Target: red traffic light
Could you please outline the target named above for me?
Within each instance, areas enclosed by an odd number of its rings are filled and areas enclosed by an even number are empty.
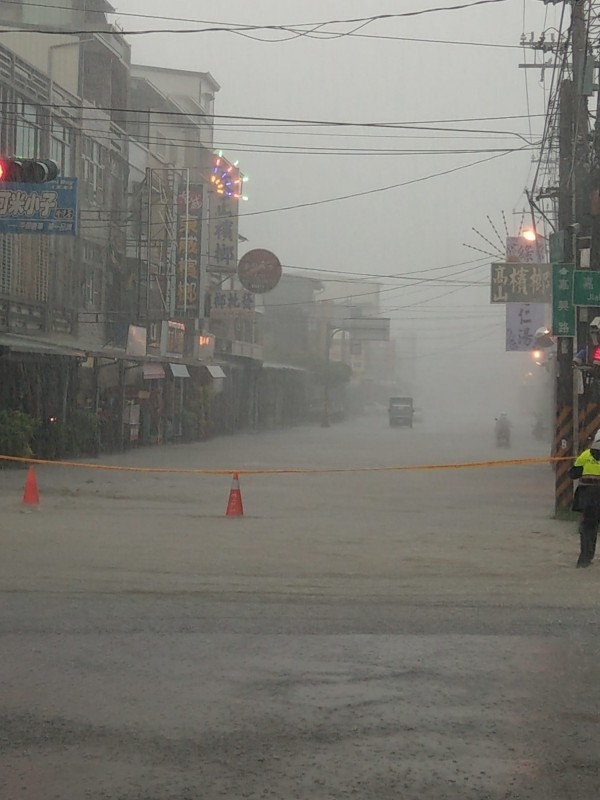
[[[27,183],[44,183],[55,180],[58,176],[59,172],[59,168],[57,163],[50,159],[31,159],[9,158],[11,159],[0,159],[0,181],[4,182]]]
[[[12,161],[9,159],[0,159],[0,181],[5,182],[14,180],[14,169]]]

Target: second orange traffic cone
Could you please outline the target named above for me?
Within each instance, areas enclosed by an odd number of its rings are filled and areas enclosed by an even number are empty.
[[[226,512],[226,516],[243,516],[243,506],[239,482],[239,477],[237,472],[233,474],[232,485],[229,496]]]
[[[23,498],[23,504],[28,505],[39,505],[39,495],[35,473],[33,466],[30,466],[27,477],[25,487]]]

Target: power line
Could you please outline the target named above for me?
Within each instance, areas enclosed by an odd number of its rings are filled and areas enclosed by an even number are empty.
[[[311,156],[315,155],[334,156],[383,156],[454,155],[485,153],[513,152],[517,150],[534,149],[541,144],[541,140],[528,143],[526,147],[481,147],[445,148],[439,147],[409,148],[357,147],[353,148],[339,147],[313,147],[306,145],[282,145],[269,143],[231,142],[217,142],[211,149],[199,144],[193,144],[184,139],[171,137],[168,143],[176,148],[188,151],[228,150],[243,153],[251,153],[275,155],[302,155]],[[78,127],[77,132],[85,136],[89,136],[100,142],[114,142],[115,136],[98,134],[94,128]],[[164,144],[164,139],[159,136],[148,136],[138,137],[131,135],[130,140],[135,143],[147,147]],[[27,128],[27,123],[16,121],[15,130]],[[37,126],[37,130],[51,132],[51,128],[44,126]],[[10,117],[10,113],[4,116]]]
[[[557,112],[560,83],[567,66],[568,60],[568,46],[571,36],[571,26],[568,27],[564,48],[563,56],[559,75],[557,81],[558,64],[560,52],[560,43],[563,29],[565,10],[566,6],[563,4],[560,18],[557,45],[551,75],[551,82],[549,94],[548,105],[546,111],[543,137],[540,152],[540,156],[531,186],[531,196],[535,191],[541,168],[545,149],[547,154],[546,169],[549,165],[550,151],[552,135],[553,121]]]
[[[321,31],[315,28],[311,31],[305,31],[291,27],[286,29],[293,33],[315,39],[328,39],[337,38],[341,35],[348,38],[370,39],[401,42],[416,42],[428,44],[442,44],[469,47],[483,47],[507,49],[514,50],[519,49],[520,45],[510,44],[502,44],[498,42],[478,42],[449,39],[436,39],[413,36],[395,36],[387,34],[360,33],[356,31]],[[210,20],[202,20],[185,17],[172,17],[155,14],[145,14],[123,11],[108,12],[97,9],[87,8],[86,14],[101,14],[104,18],[107,14],[116,17],[133,17],[141,19],[148,19],[163,20],[171,22],[187,22],[197,24],[222,25],[233,25],[237,23],[217,22]],[[5,5],[30,6],[36,8],[51,8],[68,11],[74,11],[71,6],[25,2],[18,0],[3,0]],[[248,37],[262,42],[277,43],[278,40],[262,39],[248,35]]]
[[[408,308],[413,308],[417,306],[426,304],[438,299],[441,299],[454,294],[460,291],[464,291],[465,288],[471,288],[464,286],[459,286],[455,288],[434,297],[395,307],[390,310],[395,311],[400,310]],[[485,286],[490,284],[479,284]]]
[[[528,114],[529,130],[529,136],[532,137],[531,115],[531,111],[528,76],[528,69],[523,69],[526,100],[526,105]],[[523,36],[523,52],[524,60],[526,59],[525,36],[526,12],[526,0],[523,0],[523,28],[522,32]]]
[[[458,285],[460,289],[476,286],[487,286],[488,284],[479,282],[465,281],[455,281],[451,279],[457,276],[481,268],[482,264],[477,266],[458,271],[439,279],[421,279],[417,278],[411,283],[400,286],[395,286],[362,292],[347,294],[340,296],[314,299],[309,301],[301,301],[274,303],[269,303],[264,306],[266,308],[284,308],[302,306],[312,306],[327,302],[350,301],[360,298],[384,294],[391,292],[417,287],[424,288],[423,284],[446,285]]]
[[[313,201],[286,206],[283,206],[251,212],[242,213],[237,215],[240,218],[276,213],[304,208],[313,207],[362,197],[393,190],[420,183],[434,178],[452,174],[495,159],[517,151],[511,151],[508,153],[502,153],[464,165],[438,172],[429,175],[390,185],[344,195]],[[227,217],[214,217],[215,220]],[[104,227],[102,224],[95,227]]]
[[[138,109],[132,107],[88,106],[72,104],[36,103],[36,107],[52,110],[64,109],[68,110],[101,111],[107,114],[151,114],[155,116],[198,118],[202,120],[243,120],[247,122],[264,122],[277,125],[312,126],[337,128],[342,127],[355,127],[371,129],[435,131],[453,133],[473,133],[512,136],[528,141],[523,135],[514,131],[447,127],[440,127],[447,124],[475,121],[489,121],[503,119],[518,119],[527,118],[523,115],[515,116],[430,120],[399,122],[366,122],[304,119],[224,114],[208,114],[202,111],[198,112]],[[86,118],[87,122],[99,121],[106,122],[106,117]],[[12,105],[9,101],[1,101],[0,106]],[[6,113],[17,114],[9,108]]]
[[[322,146],[316,147],[306,145],[278,144],[263,142],[222,142],[214,143],[212,150],[234,150],[238,152],[261,153],[272,155],[287,155],[364,156],[386,156],[443,155],[508,152],[523,148],[492,147],[434,148],[403,148]],[[210,149],[201,144],[194,144],[183,138],[169,137],[168,144],[185,150],[206,151]],[[77,126],[74,130],[83,135],[89,135],[97,141],[113,142],[115,137],[109,134],[99,134],[94,127]],[[146,146],[164,144],[164,136],[138,136],[129,134],[131,141]],[[13,118],[15,130],[31,128],[31,124],[21,119],[14,111],[5,112],[5,119]],[[52,133],[52,126],[36,124],[36,130]],[[538,147],[542,140],[527,143],[530,148]],[[521,134],[515,132],[511,134],[523,139]],[[298,133],[297,136],[311,135],[304,133]],[[504,135],[496,138],[509,138]],[[446,137],[433,137],[442,140]],[[453,137],[461,139],[470,137]]]
[[[341,37],[391,41],[398,41],[437,44],[505,49],[520,49],[520,45],[486,42],[439,39],[419,37],[396,36],[388,34],[372,34],[355,31],[321,31],[317,29],[310,31],[305,31],[299,28],[286,27],[287,30],[295,34],[314,39],[329,39]],[[167,16],[120,11],[110,12],[87,8],[86,14],[99,14],[104,17],[107,13],[111,16],[120,17],[128,17],[199,24],[220,25],[235,25],[235,23],[202,20],[191,18]],[[3,0],[5,4],[74,11],[71,6],[25,2],[18,0]],[[251,38],[261,42],[276,43],[283,40],[262,39],[248,35],[247,38]]]
[[[479,258],[454,263],[437,267],[421,269],[406,273],[397,273],[385,275],[381,275],[377,273],[359,272],[348,272],[345,270],[337,270],[334,268],[327,268],[327,269],[286,264],[282,266],[286,269],[292,269],[302,271],[308,271],[318,273],[322,273],[348,275],[356,280],[364,278],[375,279],[400,279],[405,277],[423,273],[450,269],[461,266],[469,265],[475,265],[480,266],[480,262],[487,262],[487,259]],[[347,280],[343,277],[337,280]]]
[[[511,154],[526,149],[523,148],[511,151],[507,151],[452,168],[394,184],[354,193],[285,206],[238,214],[239,218],[255,216],[323,205],[371,195],[401,188],[411,185],[415,185],[435,178],[455,173]],[[105,227],[103,224],[95,227]],[[213,219],[220,219],[220,216]]]
[[[451,174],[509,155],[513,152],[518,152],[526,148],[522,148],[513,151],[501,153],[456,167],[413,179],[386,186],[364,191],[321,200],[253,212],[240,213],[238,217],[246,217],[316,206],[361,197],[405,187],[410,185],[414,185],[435,178]]]
[[[443,279],[422,279],[416,278],[412,283],[384,288],[379,287],[375,290],[370,290],[362,292],[355,292],[338,296],[325,298],[314,298],[309,300],[275,303],[268,303],[260,308],[268,309],[297,307],[315,307],[328,302],[350,301],[361,298],[384,294],[395,291],[423,287],[423,282],[431,280],[436,281],[435,285],[439,284],[444,285],[459,283],[451,281],[452,278],[480,268],[484,265],[479,264],[450,274]],[[471,286],[477,286],[488,285],[477,282],[465,282],[459,284],[459,289],[467,288]],[[460,262],[456,264],[424,270],[422,272],[444,269],[449,269],[469,262]],[[124,311],[106,311],[102,313],[125,315],[129,313]],[[406,273],[405,279],[418,275],[422,271],[417,271],[413,273]],[[285,269],[304,269],[296,266],[283,265]],[[392,311],[402,307],[391,308]],[[316,268],[305,268],[314,271]],[[393,277],[403,277],[401,276],[389,276]]]
[[[343,24],[356,24],[362,27],[378,21],[415,17],[434,13],[456,11],[482,6],[507,2],[509,0],[474,0],[474,2],[451,6],[443,6],[415,11],[402,12],[391,14],[382,14],[352,19],[337,19],[311,23],[304,22],[287,25],[240,25],[227,23],[219,25],[212,25],[202,28],[195,28],[128,30],[100,28],[96,29],[89,28],[75,29],[69,31],[46,28],[13,28],[8,32],[17,33],[36,33],[48,35],[78,35],[95,34],[125,36],[135,36],[157,34],[191,34],[223,32],[241,34],[256,31],[281,31],[303,36],[327,26]],[[349,35],[349,33],[338,34],[332,33],[328,36],[339,37]],[[312,29],[312,31],[298,30],[302,27]]]

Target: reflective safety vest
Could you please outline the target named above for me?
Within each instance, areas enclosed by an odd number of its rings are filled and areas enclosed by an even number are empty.
[[[585,477],[600,479],[600,461],[595,459],[592,455],[590,449],[588,449],[581,453],[574,463],[574,468],[582,467],[583,471],[581,477],[581,481],[585,483]]]

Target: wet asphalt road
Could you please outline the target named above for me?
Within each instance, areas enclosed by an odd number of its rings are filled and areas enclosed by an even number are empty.
[[[241,477],[246,517],[224,518],[230,476],[161,475],[39,468],[41,509],[23,514],[20,504],[24,473],[0,472],[0,604],[0,798],[14,800],[237,798],[496,799],[596,798],[600,784],[598,734],[600,718],[599,569],[574,570],[577,546],[574,524],[552,520],[552,472],[548,465],[434,472],[393,471]],[[201,445],[162,448],[106,458],[102,463],[152,466],[224,468],[389,466],[478,460],[496,457],[485,432],[437,429],[426,422],[411,431],[390,431],[376,415],[356,423],[220,439]],[[517,457],[544,455],[544,449],[522,432],[510,452]]]

